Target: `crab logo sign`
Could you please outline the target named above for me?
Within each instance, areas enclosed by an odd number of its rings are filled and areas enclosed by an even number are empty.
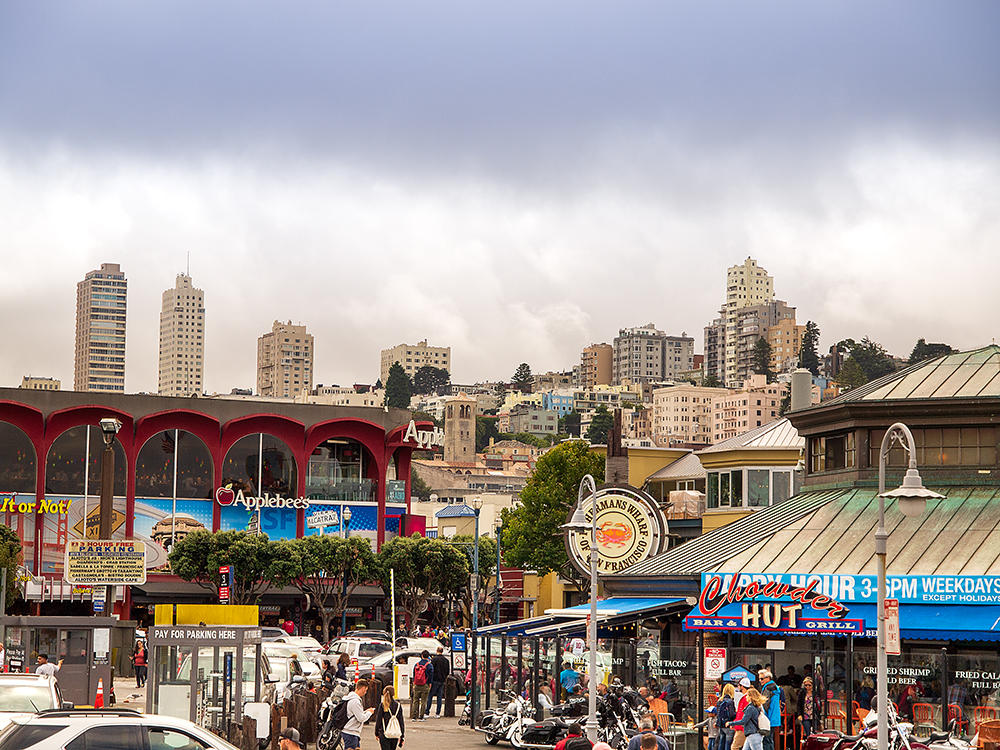
[[[598,570],[602,573],[617,573],[663,551],[667,533],[666,522],[655,500],[647,494],[631,486],[609,484],[598,488],[596,496],[597,524]],[[572,563],[584,575],[589,575],[589,562],[591,530],[581,533],[570,531],[566,538],[567,549]],[[588,523],[593,521],[593,505],[585,498],[584,510]]]

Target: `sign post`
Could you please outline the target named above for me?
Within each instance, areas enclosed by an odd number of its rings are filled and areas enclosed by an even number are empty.
[[[229,604],[230,600],[230,593],[233,582],[233,566],[220,566],[219,571],[220,576],[219,593],[220,604]]]
[[[901,645],[899,611],[899,603],[898,599],[890,599],[886,598],[884,602],[885,621],[886,633],[886,654],[891,655],[901,655]]]

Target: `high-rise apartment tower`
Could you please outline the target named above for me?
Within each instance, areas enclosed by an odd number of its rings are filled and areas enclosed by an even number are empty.
[[[125,389],[125,360],[127,281],[118,264],[105,263],[97,270],[89,272],[77,287],[77,301],[74,368],[74,391],[102,391],[123,393]]]
[[[265,396],[294,398],[302,394],[310,392],[313,379],[313,365],[314,355],[313,336],[307,333],[305,326],[292,325],[290,320],[286,325],[275,320],[271,332],[262,335],[258,340],[257,377],[258,395]]]
[[[158,393],[164,396],[188,396],[202,393],[204,388],[204,358],[205,314],[203,290],[193,287],[191,277],[185,274],[178,274],[174,288],[163,291],[160,319],[159,344]]]
[[[380,378],[383,385],[387,382],[390,369],[395,362],[399,362],[408,376],[412,379],[418,369],[425,366],[430,366],[451,372],[451,352],[450,347],[436,347],[428,346],[426,339],[415,344],[400,344],[394,347],[381,351]]]
[[[652,322],[645,326],[619,330],[619,336],[614,339],[614,351],[612,365],[613,384],[617,385],[626,379],[636,383],[671,379],[681,371],[689,370],[693,367],[694,339],[683,333],[681,337],[669,336],[656,328]]]

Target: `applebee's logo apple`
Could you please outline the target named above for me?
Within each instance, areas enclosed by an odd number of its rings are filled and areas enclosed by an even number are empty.
[[[232,505],[236,497],[235,493],[232,489],[231,484],[227,484],[226,486],[217,488],[215,495],[218,503],[223,506],[227,506]]]

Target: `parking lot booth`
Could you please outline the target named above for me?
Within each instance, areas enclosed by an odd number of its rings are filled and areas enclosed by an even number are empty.
[[[136,623],[132,621],[120,621],[113,618],[73,617],[8,616],[0,618],[0,631],[3,635],[5,665],[10,672],[35,672],[37,655],[44,652],[52,663],[63,662],[56,676],[64,699],[79,705],[94,705],[99,681],[103,680],[104,704],[110,706],[110,694],[113,674],[131,674],[131,657],[134,645]]]
[[[150,658],[146,705],[146,713],[164,714],[190,720],[209,730],[222,732],[231,721],[240,722],[244,713],[251,714],[258,718],[262,695],[268,685],[266,675],[262,673],[262,629],[257,626],[225,625],[221,626],[157,625],[149,630]]]

